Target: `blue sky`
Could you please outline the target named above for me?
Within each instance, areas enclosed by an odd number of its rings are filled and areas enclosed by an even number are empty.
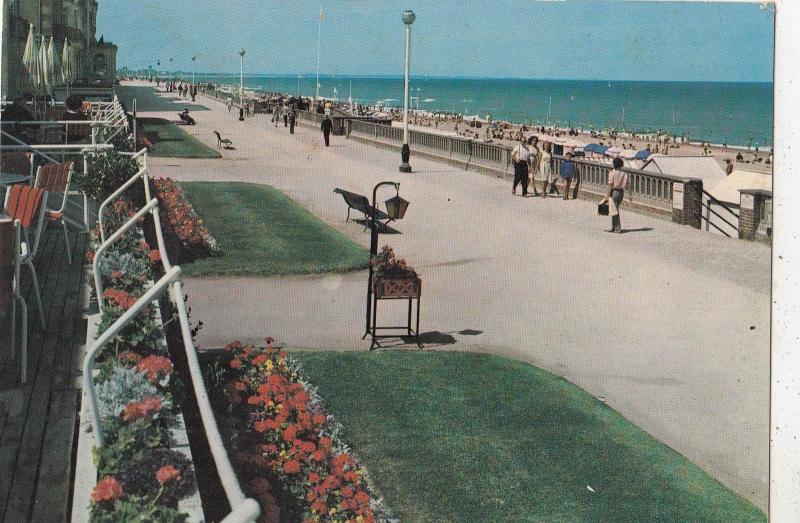
[[[321,5],[326,16],[322,26],[321,73],[341,75],[402,75],[404,27],[400,19],[403,10],[410,7],[418,16],[412,28],[412,75],[631,80],[746,81],[772,81],[773,60],[773,11],[755,4],[599,1],[467,0],[451,1],[305,0],[144,0],[136,1],[100,1],[97,30],[119,46],[118,67],[146,67],[160,60],[162,69],[168,69],[171,57],[174,70],[191,71],[191,55],[197,55],[197,72],[238,72],[239,64],[238,49],[246,48],[245,68],[248,74],[309,74],[316,70],[318,13]]]

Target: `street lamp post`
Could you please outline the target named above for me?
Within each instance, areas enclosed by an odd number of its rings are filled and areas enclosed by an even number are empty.
[[[374,272],[372,261],[377,255],[379,228],[381,224],[375,220],[375,211],[368,216],[368,224],[371,231],[370,254],[370,262],[367,286],[367,299],[366,322],[365,333],[362,339],[367,337],[371,331],[372,293],[372,281]],[[376,204],[376,197],[378,189],[383,186],[394,186],[396,191],[396,196],[386,202],[387,215],[390,221],[402,219],[408,206],[409,202],[399,197],[399,189],[400,183],[396,182],[385,181],[377,184],[373,189],[372,204],[372,209],[377,209]]]
[[[195,82],[195,68],[196,56],[192,56],[192,83],[194,86]]]
[[[244,115],[243,96],[244,92],[243,87],[243,62],[245,54],[245,50],[241,49],[239,52],[241,58],[240,69],[240,90],[239,94],[240,94],[239,102],[240,100],[239,119],[240,121],[244,121]]]
[[[409,98],[409,65],[410,43],[410,36],[411,26],[415,20],[415,14],[410,9],[403,12],[402,20],[406,27],[405,60],[404,89],[404,113],[403,136],[403,144],[401,152],[401,164],[399,168],[399,172],[410,173],[412,169],[409,163],[410,155],[408,124]]]

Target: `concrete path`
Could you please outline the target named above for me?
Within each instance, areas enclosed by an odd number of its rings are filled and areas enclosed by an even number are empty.
[[[300,126],[292,136],[282,125],[276,129],[265,114],[240,121],[219,102],[200,97],[208,111],[196,112],[197,126],[183,128],[211,146],[216,146],[213,129],[232,139],[236,147],[217,160],[150,159],[153,174],[182,180],[243,181],[273,185],[362,245],[368,246],[368,234],[357,224],[344,222],[346,207],[334,187],[369,195],[377,181],[401,181],[400,194],[411,202],[406,218],[395,225],[403,234],[381,236],[380,244],[389,243],[421,273],[423,288],[421,331],[428,333],[428,349],[486,351],[527,361],[557,374],[598,396],[639,426],[695,462],[724,483],[765,510],[767,504],[769,395],[770,249],[763,245],[729,239],[642,215],[623,212],[624,235],[607,234],[608,220],[597,216],[595,202],[512,197],[509,182],[412,156],[413,174],[398,174],[399,154],[334,136],[330,147],[325,149],[319,130]],[[366,271],[348,274],[282,278],[188,278],[186,285],[194,317],[206,323],[198,342],[205,348],[217,348],[232,340],[257,341],[270,334],[290,347],[305,349],[364,350]],[[175,118],[185,102],[169,103],[174,96],[137,87],[139,115]],[[379,320],[404,322],[404,310],[381,306]],[[381,201],[394,195],[390,189],[378,194]],[[122,94],[127,97],[135,90],[123,87]]]

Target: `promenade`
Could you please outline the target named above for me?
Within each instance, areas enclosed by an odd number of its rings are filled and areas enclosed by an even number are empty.
[[[189,106],[198,125],[183,129],[215,148],[214,129],[234,142],[235,150],[224,150],[222,160],[148,159],[152,174],[184,181],[237,181],[267,184],[280,189],[316,215],[367,248],[370,237],[358,223],[345,223],[346,206],[334,187],[369,195],[380,180],[400,181],[400,194],[411,203],[405,218],[393,225],[403,233],[381,236],[380,245],[389,243],[419,271],[423,280],[421,329],[426,335],[428,350],[463,350],[489,352],[530,362],[577,384],[765,510],[767,503],[769,408],[770,248],[761,244],[729,239],[622,209],[623,235],[606,234],[610,220],[596,216],[596,202],[511,197],[510,182],[412,156],[413,174],[398,174],[399,154],[335,136],[327,149],[317,128],[298,126],[292,136],[282,124],[276,129],[265,114],[239,121],[223,104],[202,96],[193,104],[143,83],[118,89],[129,109],[135,96],[139,115],[177,120],[177,112]],[[257,342],[269,334],[292,349],[367,350],[369,342],[360,339],[364,331],[366,272],[279,278],[218,277],[185,279],[193,318],[205,322],[197,340],[202,348],[215,349],[234,339]],[[387,188],[377,196],[381,202],[395,194]]]

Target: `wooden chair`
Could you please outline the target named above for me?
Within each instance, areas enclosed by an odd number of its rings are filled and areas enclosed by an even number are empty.
[[[48,223],[60,222],[63,230],[68,262],[70,265],[72,263],[71,254],[66,223],[64,217],[71,179],[73,172],[73,162],[63,162],[58,164],[48,164],[39,167],[35,182],[34,187],[45,190],[50,196],[57,195],[60,200],[59,207],[55,210],[47,207],[47,200],[45,200],[45,218]]]
[[[21,228],[19,220],[5,219],[0,219],[0,309],[7,309],[10,305],[11,313],[11,353],[12,361],[15,357],[16,343],[16,308],[18,303],[20,308],[21,324],[21,383],[26,384],[27,377],[27,305],[20,291],[21,241]]]
[[[216,136],[218,141],[217,146],[219,149],[221,145],[225,147],[223,148],[230,149],[233,144],[233,142],[229,139],[222,138],[219,132],[218,131],[213,131],[213,132]]]
[[[8,216],[19,221],[23,232],[24,241],[20,242],[20,261],[29,268],[33,283],[40,321],[43,331],[45,328],[44,315],[37,275],[33,262],[38,250],[42,230],[47,192],[42,189],[18,184],[10,187],[6,193],[4,208]],[[29,230],[33,227],[33,239],[31,243]]]

